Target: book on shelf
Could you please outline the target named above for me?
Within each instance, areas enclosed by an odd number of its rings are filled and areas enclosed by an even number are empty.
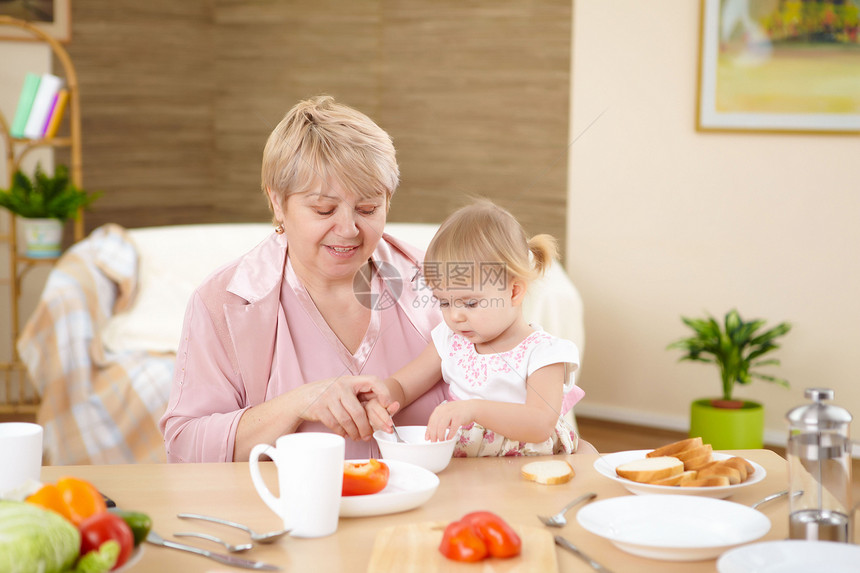
[[[55,75],[46,73],[42,75],[39,84],[24,130],[24,137],[32,139],[40,139],[43,135],[44,128],[56,96],[62,86],[62,79]]]
[[[43,136],[45,138],[54,138],[58,130],[66,109],[68,105],[69,93],[66,88],[61,88],[57,95],[52,111],[46,124]]]
[[[20,95],[14,118],[10,130],[11,137],[20,138],[24,137],[24,131],[34,99],[41,79],[39,75],[32,73],[27,73],[24,82]]]

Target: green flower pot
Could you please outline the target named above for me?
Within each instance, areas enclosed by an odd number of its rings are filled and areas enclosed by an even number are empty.
[[[764,423],[764,409],[761,404],[750,401],[744,401],[741,407],[736,409],[720,408],[712,406],[710,398],[695,400],[691,405],[690,437],[702,436],[704,443],[710,443],[714,450],[733,449],[761,449],[763,445]]]

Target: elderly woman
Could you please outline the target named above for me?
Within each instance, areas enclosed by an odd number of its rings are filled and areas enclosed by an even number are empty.
[[[273,443],[280,435],[302,431],[332,431],[347,437],[346,458],[379,457],[362,401],[373,394],[385,400],[388,393],[378,376],[389,376],[419,354],[430,339],[430,331],[442,319],[436,310],[420,303],[427,298],[416,276],[421,253],[383,233],[388,209],[400,177],[391,138],[368,117],[325,96],[301,102],[290,110],[270,135],[263,155],[262,182],[276,225],[275,232],[242,258],[216,271],[195,292],[188,304],[169,405],[160,423],[169,461],[246,461],[254,444]],[[397,423],[424,425],[433,409],[446,398],[440,383],[394,417]]]

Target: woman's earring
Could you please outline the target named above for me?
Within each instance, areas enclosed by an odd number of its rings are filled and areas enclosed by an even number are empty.
[[[275,233],[281,235],[279,234],[283,234],[285,230],[282,223],[279,223],[275,228]]]

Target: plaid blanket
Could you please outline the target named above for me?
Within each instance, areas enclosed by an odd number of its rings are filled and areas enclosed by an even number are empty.
[[[84,240],[70,248],[59,260],[50,274],[39,302],[17,342],[18,351],[41,398],[37,422],[43,426],[46,463],[58,465],[159,462],[166,460],[163,439],[156,424],[166,408],[175,358],[173,353],[157,354],[142,351],[115,353],[103,347],[100,330],[112,314],[128,307],[136,293],[138,256],[124,229],[114,223],[97,228]]]

